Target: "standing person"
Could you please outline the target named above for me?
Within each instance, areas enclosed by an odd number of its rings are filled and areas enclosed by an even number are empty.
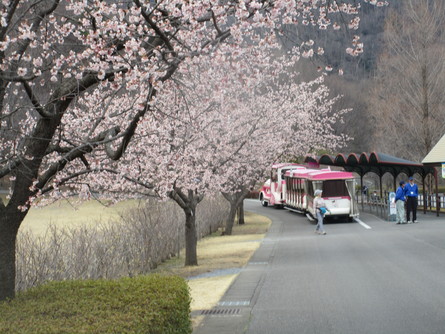
[[[363,186],[363,191],[362,189],[364,197],[367,199],[368,192],[368,188],[365,184],[365,186]]]
[[[314,208],[314,212],[316,212],[317,219],[318,221],[315,232],[316,233],[324,235],[327,233],[324,231],[323,222],[324,213],[326,212],[325,202],[324,201],[321,197],[322,193],[322,190],[318,189],[314,191],[315,198],[313,204]]]
[[[405,192],[407,207],[407,219],[408,223],[418,223],[417,218],[417,204],[418,192],[418,188],[417,184],[414,183],[414,179],[411,175],[411,177],[409,177],[409,182],[405,187]],[[411,221],[410,219],[411,213],[412,211],[412,216],[413,220]]]
[[[371,196],[371,199],[373,203],[379,202],[378,201],[378,195],[376,191],[375,190]]]
[[[404,181],[400,181],[399,185],[400,185],[396,192],[395,198],[396,208],[396,224],[406,224],[405,215],[405,199],[406,201],[405,194],[405,183]]]

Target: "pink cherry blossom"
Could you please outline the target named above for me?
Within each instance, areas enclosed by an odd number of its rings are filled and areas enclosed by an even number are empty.
[[[195,213],[192,207],[202,196],[220,191],[235,192],[239,186],[259,177],[271,162],[282,154],[297,155],[305,153],[308,148],[333,150],[347,139],[334,134],[333,127],[346,111],[334,109],[336,98],[331,99],[322,78],[302,83],[293,69],[301,57],[312,57],[315,49],[320,54],[322,46],[318,40],[295,46],[287,56],[281,56],[279,37],[284,33],[283,24],[301,23],[317,29],[338,29],[334,22],[346,18],[354,30],[359,26],[360,1],[349,3],[312,0],[228,1],[190,1],[186,0],[152,1],[127,1],[125,7],[114,1],[83,0],[57,1],[32,7],[27,1],[16,1],[14,6],[4,0],[0,4],[2,32],[0,43],[0,70],[10,75],[3,77],[5,90],[0,96],[2,104],[0,177],[15,178],[10,184],[11,202],[0,202],[0,224],[3,232],[0,236],[0,245],[13,244],[5,238],[15,235],[30,206],[56,198],[78,194],[87,199],[90,191],[99,190],[118,200],[124,197],[154,195],[164,198],[173,194],[193,201],[184,206],[185,214]],[[8,277],[15,264],[13,257],[1,257],[0,262],[0,277]],[[355,57],[364,50],[355,36],[345,51]],[[2,281],[0,285],[0,300],[13,296],[12,285]],[[383,2],[371,1],[377,7]]]

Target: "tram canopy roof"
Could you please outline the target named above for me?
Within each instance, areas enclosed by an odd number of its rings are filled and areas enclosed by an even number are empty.
[[[347,171],[356,173],[362,176],[370,172],[376,173],[377,175],[382,176],[386,173],[392,174],[394,178],[401,173],[405,173],[407,176],[411,176],[417,173],[423,178],[430,173],[434,175],[435,169],[430,166],[426,166],[422,164],[392,156],[387,154],[374,152],[368,153],[364,152],[360,154],[354,153],[344,154],[340,153],[335,156],[326,154],[316,157],[307,156],[304,161],[306,163],[315,163],[321,165],[326,165],[343,167]]]
[[[423,164],[436,165],[443,163],[445,163],[445,135],[444,135],[422,161]]]

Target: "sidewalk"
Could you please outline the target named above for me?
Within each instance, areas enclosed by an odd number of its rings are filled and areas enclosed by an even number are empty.
[[[267,268],[273,257],[275,243],[273,235],[278,234],[281,224],[279,221],[274,221],[262,242],[260,246],[221,299],[216,307],[210,310],[202,311],[196,311],[198,315],[206,315],[201,324],[192,332],[195,334],[233,334],[244,333],[247,328],[250,318],[251,311],[262,285]]]

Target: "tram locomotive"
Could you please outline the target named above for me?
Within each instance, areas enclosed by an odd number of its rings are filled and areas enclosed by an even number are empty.
[[[262,205],[266,207],[269,205],[272,205],[276,207],[280,207],[285,204],[285,200],[283,196],[283,187],[285,187],[285,180],[284,176],[287,171],[298,168],[306,168],[296,163],[279,163],[277,164],[273,164],[271,170],[271,177],[264,184],[261,190],[259,195],[259,199]]]

